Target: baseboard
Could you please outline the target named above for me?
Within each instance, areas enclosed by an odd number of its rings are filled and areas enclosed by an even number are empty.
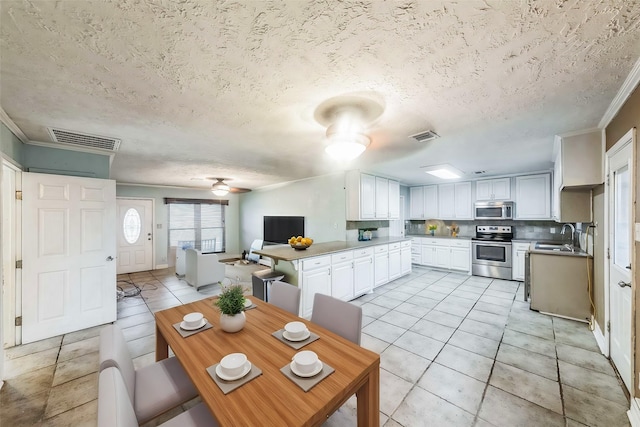
[[[627,415],[629,420],[632,427],[640,427],[640,402],[635,398],[631,398],[631,402],[629,411],[627,411]]]
[[[165,269],[169,268],[168,264],[157,264],[155,268],[156,270]]]
[[[601,353],[607,357],[609,356],[609,351],[608,344],[602,331],[599,325],[592,316],[592,320],[594,327],[593,333],[597,343],[600,349]]]

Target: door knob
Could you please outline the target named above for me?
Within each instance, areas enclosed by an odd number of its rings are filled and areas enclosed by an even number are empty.
[[[111,256],[109,256],[105,259],[108,261],[112,261],[115,259]]]
[[[621,288],[627,287],[631,287],[631,283],[626,283],[622,281],[619,281],[618,284]]]

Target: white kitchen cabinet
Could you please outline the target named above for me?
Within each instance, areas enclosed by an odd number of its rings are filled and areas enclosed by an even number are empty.
[[[427,266],[432,267],[436,267],[436,258],[435,254],[436,246],[428,244],[423,244],[421,250],[421,264]]]
[[[438,186],[436,185],[423,186],[423,202],[424,200],[423,209],[424,217],[425,219],[438,218]]]
[[[555,149],[557,149],[556,157],[554,163],[552,217],[556,222],[592,222],[592,193],[591,188],[595,185],[602,183],[602,174],[598,167],[593,164],[594,160],[600,161],[601,157],[599,149],[598,139],[575,146],[575,138],[565,139],[556,137]],[[591,153],[596,144],[598,149],[598,153]]]
[[[420,255],[421,264],[427,266],[462,271],[470,273],[471,269],[471,242],[466,240],[439,238],[421,238]],[[412,259],[417,259],[414,254]],[[414,250],[414,246],[412,246],[412,251]]]
[[[551,213],[550,174],[547,173],[543,174],[519,176],[515,177],[516,183],[515,208],[516,213],[515,219],[519,220],[526,219],[550,219]]]
[[[358,171],[349,171],[346,175],[345,179],[346,209],[346,220],[356,221],[358,220],[375,219],[376,199],[376,177],[372,175],[361,173]]]
[[[399,242],[389,244],[388,270],[389,272],[389,281],[394,280],[402,275],[402,268],[401,247],[401,243]]]
[[[375,177],[375,219],[389,219],[389,180],[385,178],[379,177]]]
[[[438,187],[438,219],[455,219],[455,209],[456,205],[455,194],[455,185],[452,183],[448,184],[440,184]]]
[[[459,182],[461,183],[440,184],[437,189],[438,211],[438,219],[473,219],[472,203],[471,198],[471,182]]]
[[[399,218],[400,206],[399,182],[353,170],[346,173],[345,180],[346,214],[346,220],[351,221],[378,219],[395,219]]]
[[[331,295],[332,284],[331,283],[331,260],[330,256],[323,256],[321,257],[314,257],[313,259],[302,261],[302,267],[301,278],[302,282],[301,286],[303,303],[303,317],[308,317],[312,314],[314,295],[317,293]]]
[[[410,187],[410,198],[409,219],[424,219],[424,196],[423,187]]]
[[[462,182],[454,184],[454,188],[455,206],[454,215],[455,219],[466,219],[470,220],[473,219],[472,203],[471,192],[471,182]]]
[[[331,260],[331,296],[346,301],[353,299],[354,295],[354,281],[353,258],[353,251],[345,251],[332,255]]]
[[[388,180],[388,203],[389,219],[399,219],[400,215],[400,186],[398,181]]]
[[[412,241],[402,241],[401,244],[401,275],[409,274],[412,269]]]
[[[451,259],[450,253],[451,249],[449,247],[441,246],[435,246],[435,266],[439,268],[448,269],[450,268],[450,257]]]
[[[369,292],[373,289],[374,279],[374,253],[373,248],[366,248],[364,249],[354,250],[353,273],[354,271],[354,298]]]
[[[511,197],[511,178],[498,178],[500,179],[481,180],[476,182],[476,200],[480,201],[489,200],[509,200]]]
[[[374,247],[374,287],[381,286],[389,281],[389,270],[388,245],[380,245]]]
[[[524,281],[525,273],[525,256],[530,246],[530,242],[512,242],[512,280]]]

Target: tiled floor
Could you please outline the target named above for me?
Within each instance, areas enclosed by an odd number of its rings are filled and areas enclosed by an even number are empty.
[[[362,345],[381,354],[381,425],[390,426],[629,426],[626,414],[629,404],[622,387],[607,359],[599,353],[593,336],[585,324],[547,316],[530,311],[522,299],[522,285],[516,282],[489,279],[417,267],[412,273],[354,301],[362,306],[364,311]],[[99,327],[8,349],[5,368],[9,377],[0,393],[0,426],[68,426],[95,425],[97,409],[97,359]],[[122,327],[137,367],[154,361],[154,312],[217,294],[220,287],[212,286],[196,291],[174,276],[170,269],[129,275],[129,279],[143,288],[143,297],[128,298],[118,304],[118,324]],[[328,420],[327,426],[355,426],[355,401],[354,397]],[[182,410],[178,407],[169,417]]]

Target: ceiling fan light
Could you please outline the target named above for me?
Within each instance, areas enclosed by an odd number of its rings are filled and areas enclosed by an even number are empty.
[[[325,148],[325,152],[335,159],[343,161],[349,161],[355,159],[363,153],[370,142],[369,138],[365,135],[359,134],[344,135],[338,134],[332,134],[329,138],[329,145]]]
[[[224,196],[228,194],[230,190],[230,187],[226,184],[222,182],[217,182],[212,185],[212,193],[217,196]]]

